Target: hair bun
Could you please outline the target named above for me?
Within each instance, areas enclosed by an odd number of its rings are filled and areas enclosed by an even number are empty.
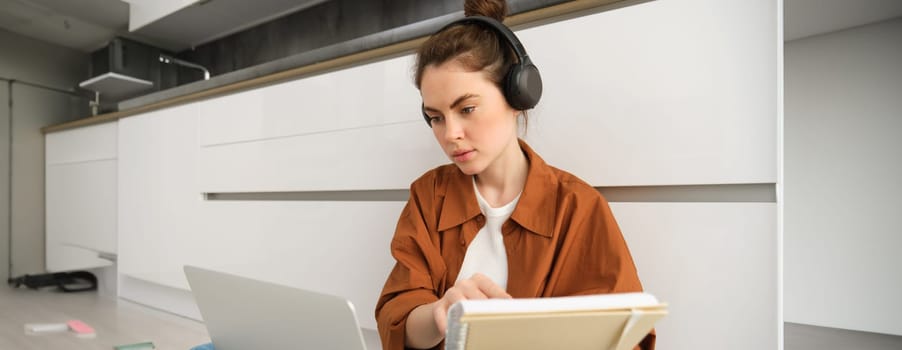
[[[507,14],[507,5],[505,0],[465,0],[464,7],[465,16],[473,16],[478,15],[492,18],[502,22]]]

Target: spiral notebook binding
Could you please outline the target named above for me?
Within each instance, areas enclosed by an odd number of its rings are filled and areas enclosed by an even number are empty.
[[[462,306],[458,303],[452,306],[449,310],[447,320],[448,327],[445,342],[445,350],[464,350],[465,348],[469,324],[460,322],[460,319],[463,313]]]

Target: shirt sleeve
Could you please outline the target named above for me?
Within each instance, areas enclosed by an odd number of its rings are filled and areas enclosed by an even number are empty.
[[[410,198],[400,216],[391,245],[391,252],[396,261],[395,265],[388,277],[376,306],[375,314],[383,350],[397,350],[405,348],[405,337],[407,317],[414,308],[438,300],[436,289],[439,284],[435,283],[445,274],[445,266],[438,248],[431,240],[423,214],[424,210],[429,210],[430,203],[422,201],[412,185]]]
[[[613,293],[641,292],[643,289],[633,260],[625,240],[615,219],[607,201],[593,189],[590,196],[582,196],[575,207],[561,254],[562,271],[561,278],[558,282],[556,295],[579,295]],[[636,349],[654,350],[656,337],[654,329],[636,347]]]

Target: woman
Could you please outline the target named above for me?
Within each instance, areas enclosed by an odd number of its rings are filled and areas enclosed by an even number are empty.
[[[400,217],[391,246],[396,265],[389,276],[376,307],[376,317],[384,349],[431,348],[441,345],[445,335],[447,309],[455,302],[466,299],[545,297],[642,291],[642,287],[628,249],[605,199],[593,188],[573,175],[548,165],[524,142],[518,138],[518,116],[526,114],[511,105],[526,109],[533,107],[505,89],[505,77],[519,56],[499,30],[478,21],[466,21],[445,27],[425,42],[418,52],[415,82],[422,95],[424,115],[442,149],[453,163],[430,170],[411,184],[410,198]],[[466,0],[465,7],[466,16],[486,16],[501,22],[506,12],[506,2],[495,0]],[[653,349],[655,339],[652,333],[640,344],[643,349]]]

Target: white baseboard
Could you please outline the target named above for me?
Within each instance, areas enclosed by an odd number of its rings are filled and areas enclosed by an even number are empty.
[[[119,297],[126,300],[171,313],[202,322],[202,318],[190,291],[161,285],[132,277],[127,275],[121,274],[119,277]]]

